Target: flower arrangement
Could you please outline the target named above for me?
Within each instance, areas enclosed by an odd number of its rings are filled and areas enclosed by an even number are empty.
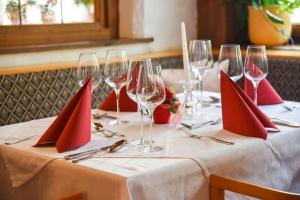
[[[177,121],[181,119],[179,110],[180,104],[180,103],[176,96],[175,97],[175,93],[174,89],[170,88],[166,88],[166,98],[164,102],[159,106],[155,109],[154,114],[154,123],[159,124],[163,124],[170,123],[171,121],[171,115],[174,114],[174,115],[173,119],[177,119],[175,120],[176,121],[172,120],[175,124],[179,123]]]

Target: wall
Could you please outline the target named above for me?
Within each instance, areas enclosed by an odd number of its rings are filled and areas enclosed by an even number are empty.
[[[183,20],[186,24],[187,34],[188,39],[195,39],[197,36],[197,0],[184,0],[186,1],[178,0],[120,0],[120,36],[125,38],[138,37],[154,37],[154,42],[149,45],[150,51],[157,51],[173,49],[181,49],[181,44],[180,24]]]
[[[189,39],[194,39],[197,35],[197,0],[120,0],[120,37],[132,38],[139,37],[153,37],[155,41],[151,43],[115,46],[112,48],[124,48],[131,55],[146,53],[157,52],[168,50],[172,50],[181,49],[180,24],[184,20],[186,23],[187,35]],[[76,61],[80,52],[87,51],[96,51],[102,60],[108,47],[97,47],[95,48],[90,48],[69,50],[65,50],[41,52],[0,55],[0,67],[6,67],[23,66],[62,62]]]

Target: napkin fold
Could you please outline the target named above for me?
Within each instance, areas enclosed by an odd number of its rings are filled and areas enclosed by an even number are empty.
[[[119,105],[120,111],[129,111],[136,112],[137,110],[137,105],[133,100],[129,99],[131,98],[127,95],[126,88],[125,86],[121,88],[120,93],[120,103]],[[100,104],[99,109],[110,111],[115,111],[117,110],[116,95],[114,91],[111,91],[107,98]]]
[[[277,128],[262,112],[235,82],[234,82],[221,70],[221,92],[222,108],[223,124],[223,128],[227,130],[238,134],[247,136],[252,137],[256,137],[264,139],[268,138],[267,137],[267,132],[266,128],[270,128],[277,129]]]
[[[283,103],[283,100],[272,86],[267,79],[262,79],[264,80],[261,80],[258,86],[257,93],[257,101],[258,105],[267,105]],[[247,95],[253,100],[254,100],[254,87],[252,83],[249,79],[245,78],[244,85],[244,90]]]
[[[154,123],[157,124],[166,124],[170,123],[171,119],[171,113],[169,109],[170,104],[162,104],[160,105],[155,109],[153,113]]]
[[[257,104],[260,105],[265,105],[278,104],[283,102],[282,98],[279,95],[276,91],[268,81],[267,79],[264,79],[259,82],[257,90]],[[252,101],[254,100],[254,87],[250,79],[245,78],[244,81],[244,89],[245,93],[249,96]],[[252,61],[248,61],[252,66],[252,73],[258,76],[262,74],[262,72]]]
[[[62,152],[74,149],[83,145],[90,141],[91,137],[90,133],[91,131],[91,93],[92,83],[91,79],[88,79],[84,86],[78,91],[70,101],[52,124],[40,139],[34,146],[35,147],[49,145],[55,145],[58,152]]]

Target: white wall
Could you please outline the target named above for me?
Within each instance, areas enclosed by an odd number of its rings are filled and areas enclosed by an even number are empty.
[[[194,39],[197,35],[197,0],[120,0],[120,37],[131,38],[152,37],[154,38],[154,42],[142,44],[115,46],[112,48],[124,48],[128,53],[130,55],[163,51],[181,49],[180,24],[183,20],[186,24],[187,34],[188,39]],[[0,67],[4,67],[25,66],[39,64],[63,62],[76,61],[80,52],[87,51],[96,51],[102,60],[108,47],[97,47],[95,48],[89,48],[69,50],[65,50],[41,52],[14,54],[0,55]]]
[[[187,34],[188,39],[195,39],[197,35],[197,0],[120,0],[120,36],[129,38],[140,37],[154,37],[154,42],[149,45],[151,51],[160,51],[174,49],[181,49],[180,24],[183,20],[186,24]]]

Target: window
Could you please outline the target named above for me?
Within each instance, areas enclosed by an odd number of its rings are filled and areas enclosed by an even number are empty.
[[[65,43],[70,43],[86,41],[97,41],[105,39],[114,39],[118,37],[118,0],[0,0],[0,30],[0,48],[7,48],[24,46],[29,45],[49,45]]]
[[[293,24],[293,29],[292,34],[293,32],[293,38],[295,38],[297,43],[299,43],[300,41],[300,8],[298,8],[295,10],[294,11],[291,19]]]

